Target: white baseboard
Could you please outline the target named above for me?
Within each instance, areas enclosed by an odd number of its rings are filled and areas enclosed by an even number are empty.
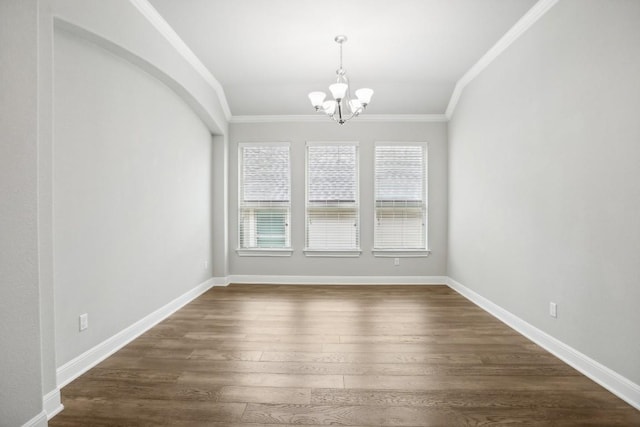
[[[49,420],[62,411],[64,407],[61,402],[60,388],[56,388],[43,396],[43,409],[46,414],[48,420]]]
[[[22,427],[47,427],[48,425],[47,415],[44,410],[38,414],[34,417],[22,425]]]
[[[225,277],[215,277],[213,278],[214,282],[214,286],[219,287],[225,287],[229,285],[230,284],[229,279],[229,277]]]
[[[176,311],[214,286],[215,280],[212,278],[194,288],[155,311],[118,333],[61,366],[57,370],[57,379],[58,387],[63,387],[91,368],[99,363],[154,326]]]
[[[285,275],[281,276],[277,275],[232,275],[228,277],[228,283],[247,284],[285,284],[308,285],[324,284],[329,285],[403,285],[407,284],[416,285],[432,285],[436,284],[443,285],[447,284],[447,276],[291,276]]]
[[[580,372],[636,408],[640,410],[640,386],[619,374],[555,338],[544,332],[456,281],[450,278],[446,284],[454,290],[492,315],[559,358]]]
[[[640,411],[640,386],[596,361],[530,324],[458,282],[446,276],[289,276],[267,275],[232,275],[213,278],[197,286],[154,312],[57,369],[58,386],[62,387],[70,382],[197,297],[214,286],[226,286],[231,283],[246,284],[292,284],[309,285],[320,284],[343,285],[388,285],[399,284],[422,285],[446,285],[568,364],[630,404]],[[46,426],[47,415],[50,418],[62,410],[60,402],[60,390],[56,389],[44,396],[44,411],[23,426]]]

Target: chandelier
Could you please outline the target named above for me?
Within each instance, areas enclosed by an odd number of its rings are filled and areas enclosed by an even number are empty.
[[[337,35],[334,40],[340,47],[340,68],[336,70],[337,78],[336,82],[328,87],[334,99],[325,101],[326,96],[325,92],[316,91],[309,93],[308,97],[316,111],[321,111],[340,124],[342,124],[363,112],[369,103],[374,91],[368,88],[362,88],[355,91],[356,98],[351,98],[349,83],[342,61],[342,48],[347,39],[346,35]]]

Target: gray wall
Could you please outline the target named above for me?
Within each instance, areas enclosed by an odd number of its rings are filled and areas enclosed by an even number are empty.
[[[343,127],[327,119],[327,122],[297,123],[230,124],[229,161],[229,269],[231,275],[272,275],[417,276],[436,276],[446,274],[447,228],[447,138],[446,123],[379,123],[354,120]],[[372,255],[373,237],[373,145],[375,141],[425,141],[429,143],[428,186],[429,196],[429,246],[432,252],[428,258],[402,258],[399,266],[394,266],[392,258],[377,258]],[[305,195],[305,141],[358,141],[360,160],[360,226],[362,255],[358,258],[328,258],[306,257],[302,251],[304,247]],[[238,142],[267,142],[271,141],[287,141],[291,143],[292,185],[292,222],[291,235],[294,252],[291,257],[239,257],[235,251],[238,245]]]
[[[165,36],[162,24],[163,19],[158,20],[155,10],[147,2],[88,0],[51,0],[57,26],[78,34],[129,60],[158,78],[180,95],[214,134],[227,134],[227,119],[218,93],[213,87],[217,85],[201,74],[174,44]]]
[[[38,415],[42,409],[42,376],[39,307],[37,206],[38,138],[38,3],[34,0],[10,0],[0,2],[0,109],[0,279],[0,425],[19,426]]]
[[[640,120],[640,1],[563,0],[557,4],[466,88],[450,123],[449,206],[449,276],[530,323],[635,382],[640,384],[640,280]],[[558,304],[558,319],[552,319],[548,314],[550,300]]]
[[[64,31],[55,30],[54,161],[54,267],[57,364],[62,365],[211,277],[212,273],[211,163],[212,153],[212,137],[203,123],[178,95],[158,80],[120,57]],[[89,329],[83,332],[78,331],[78,315],[89,313]]]

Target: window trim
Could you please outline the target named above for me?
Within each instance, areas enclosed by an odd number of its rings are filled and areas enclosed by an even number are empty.
[[[238,256],[247,257],[258,257],[262,256],[269,257],[290,257],[293,253],[293,249],[289,248],[237,248],[236,252]]]
[[[362,252],[360,249],[344,250],[330,250],[312,249],[304,248],[303,253],[308,257],[329,257],[333,258],[354,257],[359,257]]]
[[[292,208],[292,190],[291,186],[292,180],[292,171],[291,142],[285,141],[276,141],[274,142],[242,142],[238,143],[237,158],[238,171],[237,210],[237,241],[236,252],[238,256],[261,257],[259,256],[270,257],[285,257],[293,255],[292,240],[291,214]],[[264,147],[266,146],[285,146],[289,148],[289,197],[288,206],[289,214],[288,231],[288,246],[271,248],[262,248],[258,247],[252,248],[245,248],[241,247],[241,222],[243,186],[243,147]]]
[[[428,257],[431,253],[429,242],[429,193],[428,189],[429,179],[428,175],[429,167],[429,143],[426,141],[375,141],[374,143],[372,160],[373,164],[373,173],[372,177],[373,185],[373,247],[371,251],[375,257]],[[381,146],[394,146],[417,146],[424,147],[425,163],[423,196],[424,200],[425,242],[425,247],[412,249],[404,248],[379,248],[375,247],[376,238],[376,214],[377,210],[376,187],[376,147]]]
[[[360,257],[362,252],[361,247],[361,215],[360,192],[360,150],[359,141],[341,141],[306,141],[305,148],[305,192],[304,209],[305,213],[304,234],[304,245],[303,252],[306,257]],[[325,249],[309,248],[307,245],[308,226],[309,188],[309,146],[325,146],[327,145],[350,145],[355,146],[355,183],[356,187],[355,191],[356,201],[355,205],[357,210],[357,233],[356,237],[358,244],[356,248],[348,249]]]
[[[431,251],[427,249],[417,249],[413,250],[409,249],[372,249],[372,253],[375,257],[390,258],[414,258],[427,257],[431,255]]]

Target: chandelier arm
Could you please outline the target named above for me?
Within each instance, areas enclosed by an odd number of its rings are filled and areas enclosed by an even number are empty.
[[[358,115],[362,110],[363,109],[359,109],[355,111],[357,112],[353,112],[348,116],[343,118],[342,120],[345,122],[352,119],[354,117]]]
[[[344,123],[348,121],[362,113],[366,108],[365,106],[360,106],[357,110],[352,112],[347,116],[343,116],[342,113],[341,102],[337,107],[337,111],[330,115],[328,115],[331,119],[339,123],[341,122]],[[319,112],[322,110],[318,109],[317,111]]]
[[[329,117],[336,122],[338,122],[338,119],[336,117],[335,113],[329,116]]]

